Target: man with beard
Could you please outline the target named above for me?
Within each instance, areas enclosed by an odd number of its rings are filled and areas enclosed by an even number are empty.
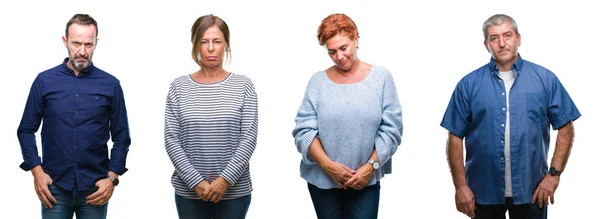
[[[129,130],[123,92],[118,79],[93,65],[92,58],[97,42],[98,25],[93,18],[85,14],[76,14],[67,23],[63,42],[68,51],[69,56],[59,65],[40,73],[33,82],[17,133],[24,161],[20,166],[25,171],[31,170],[34,180],[35,191],[42,205],[42,218],[72,218],[73,214],[82,219],[106,218],[107,204],[112,195],[114,188],[118,183],[118,176],[126,172],[125,162],[130,142]],[[38,153],[35,134],[43,120],[43,124],[41,133],[43,163]],[[109,159],[107,142],[110,136],[113,143]]]
[[[441,124],[449,133],[447,150],[449,163],[456,191],[455,195],[456,209],[470,217],[492,219],[505,218],[507,209],[511,219],[520,218],[538,219],[547,218],[547,205],[554,202],[554,195],[567,162],[573,141],[574,132],[573,121],[580,117],[580,112],[555,74],[546,68],[522,59],[518,52],[521,41],[516,22],[510,16],[499,14],[491,17],[483,23],[484,46],[492,56],[490,62],[464,77],[456,86]],[[549,166],[547,162],[550,138],[550,126],[558,130],[554,154]],[[463,159],[463,137],[466,150],[466,163]]]

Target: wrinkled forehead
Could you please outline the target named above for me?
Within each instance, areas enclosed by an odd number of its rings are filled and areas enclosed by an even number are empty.
[[[68,39],[71,40],[69,41],[74,40],[82,42],[92,42],[96,40],[96,30],[94,26],[92,25],[88,25],[72,24],[69,28],[68,35]]]
[[[506,21],[500,24],[494,25],[487,27],[487,33],[488,37],[492,35],[501,35],[508,32],[511,33],[515,34],[515,32],[512,23],[508,21]]]

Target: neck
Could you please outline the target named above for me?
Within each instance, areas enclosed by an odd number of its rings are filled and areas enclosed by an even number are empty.
[[[344,76],[350,76],[355,75],[358,71],[362,63],[357,57],[350,69],[346,70],[343,70],[336,66],[336,68],[337,72]]]
[[[222,77],[228,73],[221,67],[223,66],[219,66],[217,67],[209,68],[205,67],[201,68],[198,72],[198,73],[201,77],[212,78],[217,78]]]

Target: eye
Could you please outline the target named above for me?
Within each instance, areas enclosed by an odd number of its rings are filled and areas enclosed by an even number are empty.
[[[490,38],[490,42],[495,42],[497,39],[497,37],[495,36],[491,36]]]
[[[341,48],[342,51],[346,51],[347,49],[347,47],[345,46]]]
[[[510,40],[512,38],[512,34],[505,34],[505,36],[503,36],[507,39],[505,40]]]
[[[335,53],[335,50],[328,50],[328,52],[331,56],[332,55]]]

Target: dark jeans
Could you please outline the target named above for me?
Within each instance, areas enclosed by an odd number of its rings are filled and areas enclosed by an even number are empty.
[[[42,219],[72,219],[74,213],[78,219],[105,219],[107,212],[107,204],[103,205],[90,205],[86,203],[86,197],[97,191],[97,188],[81,191],[78,190],[76,184],[72,191],[66,190],[58,186],[52,184],[48,186],[50,192],[57,201],[57,203],[53,204],[53,208],[47,209],[42,206]]]
[[[308,187],[317,216],[320,219],[376,219],[378,214],[378,210],[380,194],[380,185],[378,181],[375,185],[365,187],[360,190],[355,190],[350,188],[344,189],[339,188],[329,189],[321,189],[309,183]]]
[[[175,194],[176,207],[180,219],[241,219],[245,218],[251,201],[251,195],[247,195],[236,199],[226,200],[221,200],[217,203],[201,200],[203,199],[188,199]]]
[[[513,205],[513,198],[506,197],[505,204],[489,205],[481,205],[476,203],[475,219],[505,219],[505,214],[508,209],[510,219],[547,219],[547,206],[545,205],[540,209],[537,204],[529,204]]]

